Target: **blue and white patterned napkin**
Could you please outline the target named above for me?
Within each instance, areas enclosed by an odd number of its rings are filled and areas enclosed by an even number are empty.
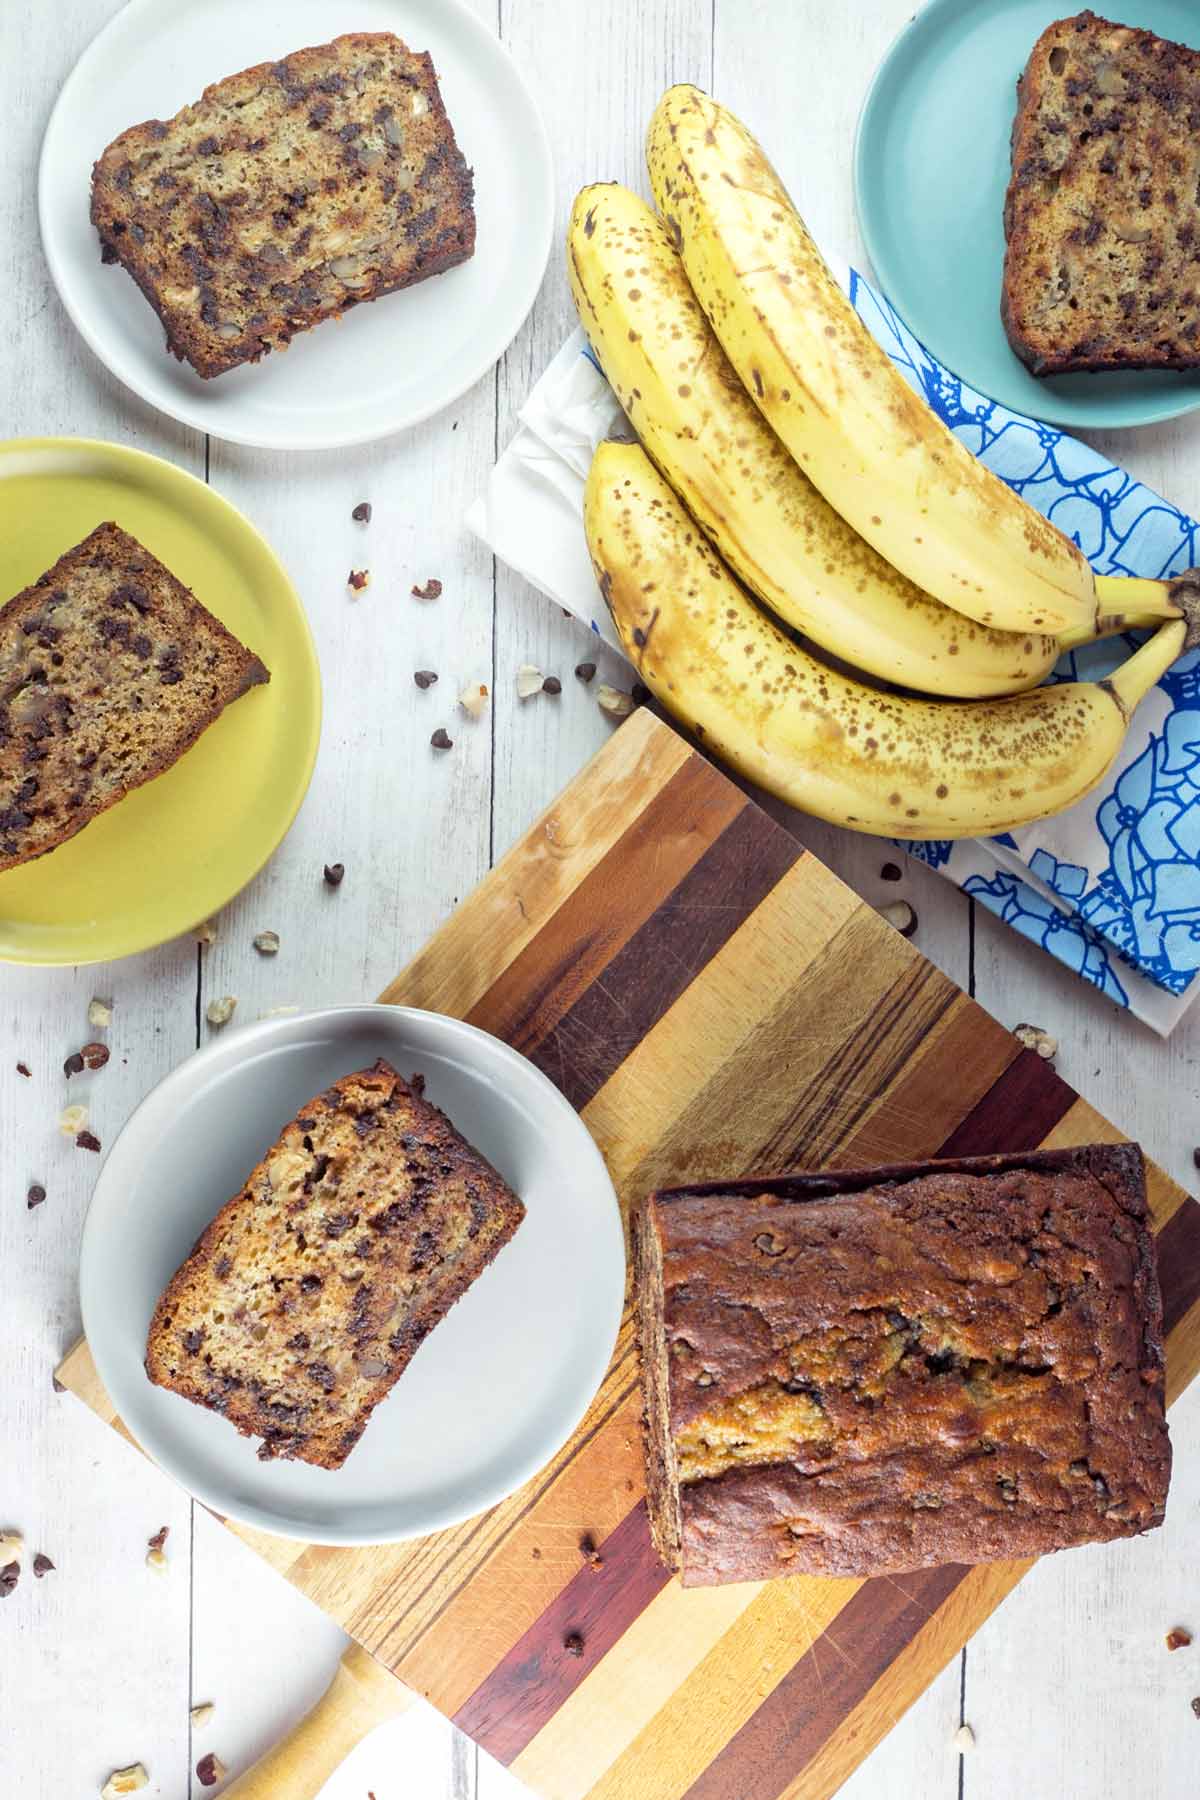
[[[1103,785],[1066,813],[1002,838],[901,846],[950,878],[1004,920],[1164,1036],[1171,1031],[1191,999],[1200,959],[1200,649],[1183,657],[1139,708],[1121,755]],[[1053,427],[1012,412],[972,390],[936,362],[861,274],[846,269],[842,281],[864,322],[910,383],[981,460],[1081,546],[1099,573],[1162,577],[1200,563],[1200,526],[1104,457]],[[468,524],[499,556],[619,651],[611,623],[596,605],[596,589],[581,530],[583,485],[596,443],[620,428],[623,417],[579,330],[564,345],[520,410],[521,428],[492,471],[487,490],[468,515]],[[1130,640],[1118,639],[1065,656],[1052,679],[1105,674],[1129,653]]]

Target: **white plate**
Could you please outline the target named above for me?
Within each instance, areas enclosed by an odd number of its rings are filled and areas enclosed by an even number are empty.
[[[138,1108],[109,1152],[97,1182],[82,1241],[81,1294],[84,1327],[99,1374],[124,1423],[158,1464],[215,1511],[277,1534],[330,1545],[396,1541],[445,1528],[502,1500],[545,1464],[570,1436],[604,1376],[620,1324],[626,1261],[619,1209],[602,1157],[571,1105],[534,1066],[503,1043],[460,1021],[406,1008],[365,1004],[258,1023],[219,1039],[169,1075]],[[302,1104],[339,1077],[384,1056],[404,1074],[425,1073],[429,1096],[514,1187],[527,1213],[513,1238],[423,1344],[342,1468],[332,1472],[288,1461],[264,1462],[227,1421],[149,1383],[142,1366],[147,1329],[158,1296],[201,1232]]]
[[[167,0],[130,0],[84,52],[61,92],[45,133],[39,175],[40,230],[52,278],[73,322],[97,357],[143,399],[184,423],[223,439],[274,449],[328,448],[366,442],[417,423],[452,402],[489,370],[510,343],[531,307],[545,270],[553,227],[553,173],[549,146],[534,102],[506,49],[462,0]],[[415,50],[431,52],[458,143],[475,174],[477,246],[470,262],[299,335],[288,351],[205,381],[168,353],[158,318],[121,266],[101,264],[98,239],[89,219],[91,168],[101,151],[121,130],[151,117],[169,118],[213,80],[348,31],[394,30]]]

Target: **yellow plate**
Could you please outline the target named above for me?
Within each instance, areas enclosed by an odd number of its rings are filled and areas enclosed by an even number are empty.
[[[24,588],[101,522],[112,519],[143,542],[270,669],[271,681],[235,701],[170,771],[142,786],[51,853],[0,876],[0,960],[30,964],[84,963],[131,955],[181,934],[225,905],[256,874],[284,837],[308,788],[319,740],[321,701],[317,656],[302,604],[277,557],[236,509],[200,481],[156,456],[104,442],[63,438],[0,442],[0,603]]]

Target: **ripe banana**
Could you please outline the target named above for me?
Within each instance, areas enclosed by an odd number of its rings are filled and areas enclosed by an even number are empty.
[[[770,792],[812,814],[868,833],[903,838],[983,836],[1005,831],[1067,808],[1100,780],[1119,749],[1133,708],[1184,648],[1184,621],[1166,624],[1109,679],[1099,683],[1062,683],[1000,700],[954,703],[885,694],[843,676],[800,650],[746,595],[639,446],[606,442],[597,449],[585,492],[585,527],[593,565],[626,652],[652,691],[707,747]]]
[[[614,183],[584,187],[574,204],[567,239],[569,281],[584,330],[644,447],[740,579],[785,622],[852,666],[899,685],[927,693],[977,697],[1007,694],[1037,685],[1055,664],[1060,646],[1050,635],[992,631],[927,597],[872,549],[813,487],[749,399],[698,304],[664,225],[642,198]]]
[[[656,203],[677,243],[691,286],[746,389],[814,485],[863,538],[922,590],[982,624],[1012,631],[1057,633],[1089,627],[1098,610],[1092,572],[1081,551],[986,468],[911,389],[866,329],[828,269],[762,149],[739,120],[694,86],[669,88],[653,113],[646,156]]]

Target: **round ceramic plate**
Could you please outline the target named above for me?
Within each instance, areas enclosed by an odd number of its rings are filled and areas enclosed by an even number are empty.
[[[1034,378],[1012,352],[1000,321],[1000,299],[1004,250],[1003,205],[1010,170],[1009,139],[1015,111],[1017,79],[1040,33],[1068,10],[1058,0],[930,0],[897,39],[877,72],[860,119],[855,159],[856,198],[861,231],[878,281],[910,328],[945,366],[982,393],[1022,413],[1077,428],[1130,427],[1176,416],[1200,406],[1200,374],[1153,371]],[[1200,47],[1200,17],[1194,0],[1124,0],[1111,17]]]
[[[512,340],[532,304],[546,267],[553,227],[553,175],[549,147],[535,105],[506,49],[462,0],[131,0],[88,47],[64,86],[46,130],[38,182],[41,231],[50,271],[68,312],[93,352],[127,385],[160,410],[203,431],[236,442],[276,448],[325,448],[365,442],[414,424],[449,404],[487,372]],[[476,177],[477,245],[470,262],[298,336],[288,351],[205,381],[168,353],[158,318],[123,268],[103,265],[89,216],[91,164],[121,130],[152,117],[169,118],[212,81],[346,32],[393,31],[415,50],[431,52],[456,138]]]
[[[251,1025],[202,1050],[164,1080],[136,1110],[102,1166],[85,1227],[81,1267],[82,1320],[97,1369],[123,1421],[146,1451],[193,1494],[220,1513],[282,1535],[330,1545],[396,1541],[447,1527],[503,1499],[555,1454],[578,1423],[608,1367],[623,1307],[625,1262],[620,1211],[602,1157],[573,1108],[535,1067],[506,1045],[461,1021],[402,1007],[362,1005]],[[147,1329],[158,1296],[203,1229],[262,1156],[284,1123],[333,1080],[383,1057],[404,1074],[423,1072],[428,1096],[519,1193],[527,1212],[515,1235],[428,1337],[340,1470],[331,1472],[297,1462],[263,1461],[227,1421],[149,1383],[142,1367]]]
[[[66,438],[0,443],[0,601],[26,587],[103,520],[114,520],[142,542],[269,667],[271,681],[235,701],[168,772],[139,788],[51,853],[0,875],[0,960],[33,964],[86,963],[134,954],[180,934],[225,905],[265,863],[291,824],[311,778],[320,731],[320,684],[314,645],[300,600],[274,553],[237,510],[203,483],[160,458],[113,444]]]

